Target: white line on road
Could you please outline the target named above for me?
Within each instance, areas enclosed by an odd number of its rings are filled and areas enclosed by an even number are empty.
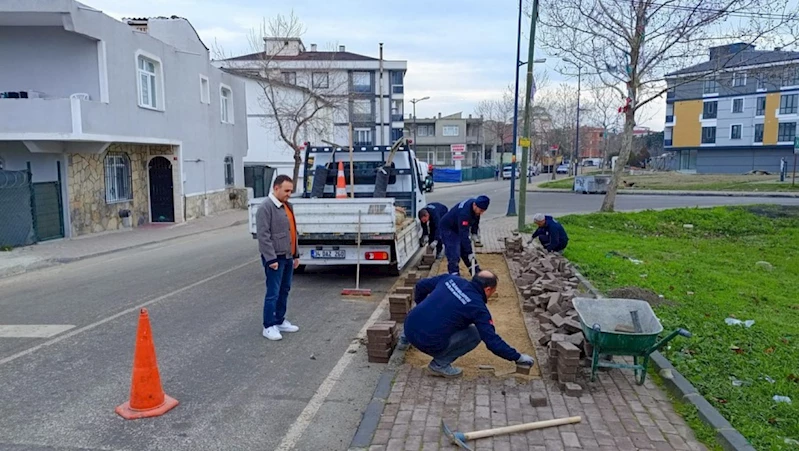
[[[0,325],[0,338],[48,338],[76,327],[73,325]]]
[[[339,381],[344,371],[356,355],[353,351],[357,351],[360,346],[360,340],[366,336],[366,330],[377,321],[382,314],[388,304],[388,296],[385,296],[359,332],[356,339],[350,344],[347,350],[334,367],[319,387],[309,402],[292,425],[275,451],[288,451],[294,449],[304,432],[310,424],[317,413],[334,387]]]
[[[258,259],[253,259],[222,272],[193,283],[133,307],[120,312],[96,322],[80,328],[61,336],[15,354],[11,355],[0,360],[0,365],[10,362],[19,358],[37,351],[44,347],[49,346],[81,333],[95,328],[101,325],[150,305],[208,282],[243,268],[260,260]]]

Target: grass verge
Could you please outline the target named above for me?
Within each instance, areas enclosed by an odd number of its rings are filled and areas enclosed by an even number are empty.
[[[662,351],[682,374],[758,449],[796,449],[789,440],[799,440],[799,284],[799,207],[748,206],[606,214],[568,216],[561,219],[571,238],[565,255],[603,292],[610,293],[615,289],[637,287],[648,291],[654,308],[666,331],[682,326],[694,333],[693,339],[676,338]],[[725,324],[727,318],[755,321],[751,327]],[[780,403],[772,399],[776,395],[791,397],[792,403]]]
[[[799,184],[793,186],[790,181],[790,174],[787,182],[779,182],[779,177],[772,175],[736,175],[684,174],[670,172],[634,175],[624,175],[619,185],[619,189],[666,191],[720,191],[743,192],[799,192]],[[545,189],[573,189],[573,178],[565,178],[565,179],[542,183],[537,187]]]

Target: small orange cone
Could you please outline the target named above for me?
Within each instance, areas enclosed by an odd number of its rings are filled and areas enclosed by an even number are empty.
[[[338,166],[338,170],[336,188],[336,198],[338,199],[347,198],[346,185],[343,162],[339,160]]]
[[[136,419],[160,416],[178,405],[178,401],[166,395],[162,389],[148,312],[146,308],[142,308],[140,312],[134,356],[130,396],[130,400],[116,408],[116,413],[126,419]]]

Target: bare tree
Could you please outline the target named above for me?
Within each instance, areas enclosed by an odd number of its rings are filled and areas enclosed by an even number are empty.
[[[619,105],[624,116],[624,127],[621,151],[609,188],[600,211],[613,211],[618,182],[631,153],[633,132],[638,114],[645,105],[659,98],[671,87],[664,83],[667,74],[697,63],[700,55],[706,54],[707,48],[715,44],[730,42],[753,43],[766,37],[797,17],[795,12],[786,15],[788,0],[634,0],[626,2],[615,0],[542,0],[540,17],[545,45],[556,54],[567,56],[583,65],[588,76],[597,76],[607,86],[617,91],[623,100]],[[710,73],[721,71],[734,60],[732,56],[721,59],[722,64],[692,79],[684,78],[681,83],[699,79]],[[747,48],[743,46],[735,54]]]
[[[505,144],[512,139],[512,126],[514,106],[513,86],[508,86],[500,98],[490,99],[480,101],[475,109],[476,115],[482,117],[484,121],[485,135],[490,144],[494,145],[500,152],[500,159],[498,164],[501,166],[505,148]]]
[[[611,142],[611,134],[615,134],[621,123],[621,115],[617,110],[618,106],[621,102],[620,97],[617,91],[608,87],[597,77],[593,77],[588,80],[589,94],[593,108],[589,112],[588,116],[590,121],[599,127],[603,129],[601,146],[602,150],[603,167],[607,164],[609,157],[609,146]]]

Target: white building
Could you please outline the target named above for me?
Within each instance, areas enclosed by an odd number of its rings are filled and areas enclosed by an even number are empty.
[[[31,1],[0,0],[0,60],[4,62],[0,77],[0,170],[7,181],[12,177],[35,193],[28,211],[34,214],[13,216],[13,222],[5,220],[23,207],[17,194],[0,186],[0,240],[19,245],[47,239],[133,227],[153,222],[177,222],[246,204],[243,175],[243,158],[247,150],[244,83],[211,65],[208,51],[189,22],[180,17],[139,19],[122,22],[73,0]]]

